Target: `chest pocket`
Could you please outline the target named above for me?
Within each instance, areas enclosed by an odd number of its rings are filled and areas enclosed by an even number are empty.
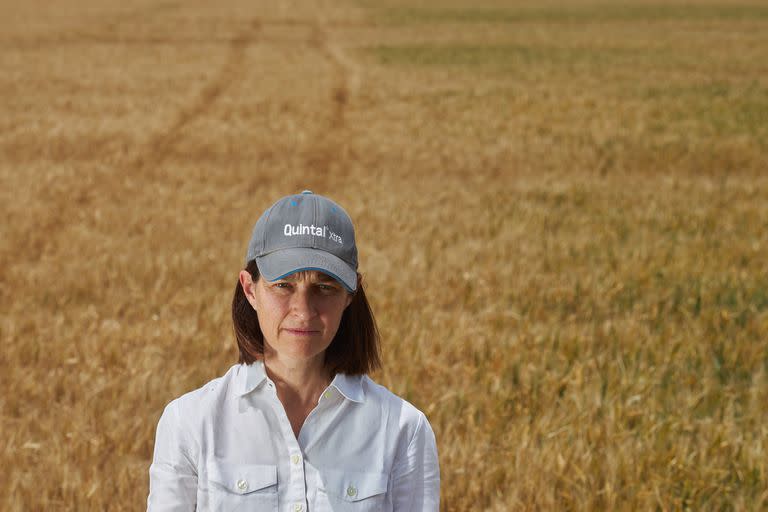
[[[231,512],[251,510],[277,511],[277,468],[273,465],[228,464],[221,461],[215,461],[208,466],[209,494],[211,511],[222,512]]]
[[[318,469],[318,511],[353,511],[357,512],[368,511],[385,511],[385,501],[388,485],[388,474],[378,473],[339,471]]]

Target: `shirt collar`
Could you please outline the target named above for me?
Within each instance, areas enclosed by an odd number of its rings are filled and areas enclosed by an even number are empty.
[[[364,393],[362,385],[362,376],[358,375],[349,375],[338,373],[331,382],[331,386],[336,388],[345,398],[354,402],[362,403],[364,400]],[[240,377],[241,382],[240,387],[240,396],[250,393],[268,379],[264,366],[263,361],[257,360],[251,364],[241,366]]]
[[[241,374],[240,378],[241,382],[239,395],[244,395],[251,392],[264,382],[267,378],[263,363],[260,359],[251,364],[241,366]]]
[[[337,389],[344,397],[351,401],[360,403],[364,402],[364,393],[362,385],[362,375],[349,375],[340,373],[336,375],[330,385]]]

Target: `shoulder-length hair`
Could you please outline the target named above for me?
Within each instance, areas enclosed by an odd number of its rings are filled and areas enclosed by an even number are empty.
[[[349,305],[344,310],[337,333],[325,353],[325,366],[331,375],[338,373],[353,375],[367,374],[381,367],[380,348],[380,336],[372,311],[365,295],[362,276],[358,273],[358,286]],[[257,314],[246,297],[243,289],[238,279],[235,289],[232,304],[232,316],[235,336],[239,351],[239,363],[250,364],[259,359],[263,359],[264,349],[264,337],[259,324]],[[250,273],[254,282],[258,281],[259,273],[256,262],[252,259],[244,269]]]

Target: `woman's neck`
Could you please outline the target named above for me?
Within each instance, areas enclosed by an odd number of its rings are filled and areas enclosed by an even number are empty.
[[[264,362],[266,373],[275,384],[278,396],[287,411],[300,409],[310,411],[317,403],[320,395],[328,385],[331,380],[325,368],[322,356],[308,361],[284,361],[272,354],[265,353]]]

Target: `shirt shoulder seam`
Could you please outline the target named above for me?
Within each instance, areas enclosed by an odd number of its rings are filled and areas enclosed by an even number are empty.
[[[186,429],[184,424],[181,420],[181,415],[179,409],[181,404],[178,398],[172,401],[171,406],[173,410],[174,426],[176,431],[179,436],[179,448],[183,455],[197,472],[197,465],[196,458],[193,454],[188,445],[191,443],[197,443]]]

